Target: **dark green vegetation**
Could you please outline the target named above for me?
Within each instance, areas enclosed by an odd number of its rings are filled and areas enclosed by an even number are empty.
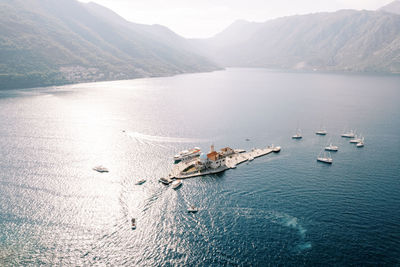
[[[0,89],[28,87],[90,81],[110,80],[170,75],[188,72],[208,71],[217,69],[216,65],[204,57],[196,54],[185,39],[177,35],[165,27],[158,25],[146,25],[131,23],[125,20],[110,10],[95,4],[85,4],[72,0],[1,0],[0,5]]]
[[[342,10],[332,13],[320,13],[285,17],[261,23],[255,23],[243,21],[238,21],[234,23],[224,31],[208,40],[192,40],[203,53],[223,66],[240,67],[261,67],[306,70],[331,71],[394,73],[400,73],[400,15],[381,10],[377,11],[366,11]],[[394,4],[398,7],[400,2],[394,2],[390,10],[394,10]]]

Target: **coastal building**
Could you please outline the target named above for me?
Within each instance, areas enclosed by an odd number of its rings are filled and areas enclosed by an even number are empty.
[[[226,165],[225,158],[225,156],[221,153],[214,151],[213,151],[208,154],[207,153],[207,157],[209,164],[210,168],[216,169],[218,168]]]
[[[226,157],[230,155],[234,154],[234,150],[228,147],[223,149],[219,152],[215,151],[214,146],[214,145],[211,146],[211,150],[208,154],[202,153],[201,153],[198,159],[191,165],[186,167],[182,172],[182,173],[187,174],[204,171],[208,169],[213,169],[215,170],[221,168],[226,167]]]
[[[235,152],[232,148],[228,147],[224,147],[226,148],[222,148],[220,154],[224,156],[225,157],[231,156],[231,155],[235,154]]]

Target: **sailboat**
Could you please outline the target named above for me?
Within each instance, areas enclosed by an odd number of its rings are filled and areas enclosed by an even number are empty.
[[[330,143],[330,145],[325,147],[325,150],[328,151],[334,151],[334,152],[338,151],[338,146],[332,145],[332,143]]]
[[[355,132],[354,130],[350,130],[350,131],[342,133],[341,136],[341,137],[348,138],[354,138],[355,136]]]
[[[302,137],[301,132],[302,131],[298,128],[297,127],[296,134],[292,136],[292,139],[301,139]]]
[[[333,162],[333,158],[332,160],[331,156],[329,152],[324,152],[322,157],[320,152],[320,154],[317,158],[317,161],[329,164],[332,164]]]
[[[353,140],[352,138],[349,142],[352,143],[358,144],[359,143],[363,141],[363,137],[361,135],[359,136],[356,135]]]
[[[338,150],[338,146],[332,144],[332,138],[330,138],[329,141],[329,145],[328,145],[324,148],[326,151],[330,151],[337,152]]]
[[[316,135],[326,135],[327,133],[327,131],[323,129],[319,129],[321,130],[316,131]]]
[[[315,132],[317,136],[318,135],[323,135],[323,136],[327,134],[327,132],[325,128],[321,125],[320,129]]]

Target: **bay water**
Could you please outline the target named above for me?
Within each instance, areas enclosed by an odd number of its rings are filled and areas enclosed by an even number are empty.
[[[88,265],[135,266],[194,265],[207,266],[230,265],[301,265],[400,265],[400,77],[311,73],[294,73],[260,69],[233,69],[209,73],[191,74],[169,77],[80,84],[55,87],[0,91],[0,265]],[[273,144],[282,146],[281,153],[270,154],[217,175],[211,175],[184,180],[181,188],[176,191],[159,183],[158,179],[168,173],[173,164],[173,157],[178,151],[198,146],[206,153],[213,143],[217,149],[227,146],[249,150]],[[327,165],[315,160],[328,143],[339,145],[339,152],[332,153],[333,165]],[[365,146],[359,149],[340,134],[352,128],[365,137]],[[109,173],[98,173],[91,169],[99,164],[109,168]],[[290,139],[298,127],[302,130],[303,140]],[[200,209],[195,215],[186,212],[192,203]],[[314,134],[323,126],[329,132],[325,137]],[[130,218],[137,218],[137,230],[131,230]],[[142,185],[134,185],[140,179],[148,180]]]

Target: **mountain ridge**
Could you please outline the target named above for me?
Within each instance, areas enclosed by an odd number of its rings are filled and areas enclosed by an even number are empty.
[[[165,27],[157,25],[147,25],[132,23],[127,21],[109,9],[93,3],[87,4],[72,0],[4,0],[0,5],[0,89],[39,86],[80,82],[137,78],[144,77],[165,76],[189,72],[210,71],[220,68],[210,60],[196,53],[186,40]]]
[[[241,32],[241,28],[234,25],[214,37],[200,41],[205,48],[202,52],[222,66],[231,67],[259,67],[304,70],[363,72],[400,73],[400,16],[386,12],[374,11],[339,10],[335,12],[323,12],[304,15],[297,15],[284,17],[259,23],[252,23],[257,26],[253,33],[248,37],[249,30],[245,29],[245,33]],[[233,40],[226,39],[224,43],[220,41],[222,36],[226,35],[227,31],[229,36],[234,36]]]

